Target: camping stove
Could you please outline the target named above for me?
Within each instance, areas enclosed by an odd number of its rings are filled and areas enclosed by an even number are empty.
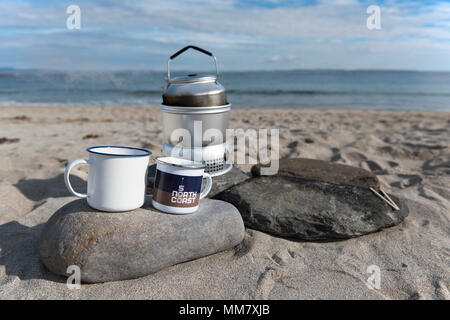
[[[163,89],[163,103],[161,107],[163,114],[164,141],[163,148],[163,154],[186,159],[203,162],[206,166],[205,171],[214,176],[225,174],[232,168],[232,164],[227,164],[228,146],[225,140],[231,106],[227,101],[225,88],[218,81],[218,76],[217,60],[213,54],[203,49],[193,46],[187,46],[171,56],[168,61],[167,85]],[[170,61],[190,48],[201,52],[213,58],[216,69],[216,76],[191,74],[171,79],[170,74]]]
[[[205,172],[209,173],[212,177],[224,174],[232,169],[232,164],[226,164],[227,156],[227,143],[212,146],[196,148],[186,148],[174,146],[164,142],[163,149],[163,154],[191,160],[201,159],[201,160],[205,165]]]

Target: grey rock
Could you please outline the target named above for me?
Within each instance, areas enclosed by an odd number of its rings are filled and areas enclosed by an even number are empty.
[[[342,164],[332,163],[320,160],[301,158],[287,158],[279,160],[279,169],[277,175],[284,176],[292,176],[300,178],[324,181],[339,184],[344,184],[365,187],[370,187],[379,188],[380,184],[378,178],[371,172],[364,169]],[[261,165],[259,164],[252,167],[251,172],[253,176],[257,177],[261,175]]]
[[[408,214],[408,208],[402,204],[398,198],[392,196],[393,200],[400,206],[401,211],[395,211],[383,201],[375,196],[369,189],[350,185],[343,185],[322,181],[302,179],[291,175],[276,175],[252,178],[220,193],[215,198],[229,202],[238,208],[247,227],[270,233],[278,236],[306,240],[333,240],[351,238],[378,231],[385,228],[399,224]]]
[[[211,190],[207,197],[212,198],[221,192],[250,178],[246,173],[239,169],[234,166],[230,171],[225,174],[218,176],[213,177],[213,185]]]
[[[142,208],[130,212],[116,213],[99,212],[90,208],[83,198],[69,203],[57,211],[44,226],[39,242],[39,252],[41,260],[47,268],[57,274],[66,276],[67,266],[76,265],[80,267],[82,281],[92,283],[131,279],[147,275],[169,266],[199,258],[232,248],[242,241],[245,231],[242,219],[237,209],[228,203],[216,200],[203,199],[197,212],[186,215],[172,215],[159,212],[151,207],[150,201]]]
[[[156,174],[156,164],[153,164],[149,166],[147,172],[147,179],[146,194],[150,195],[153,193],[154,185]]]
[[[237,184],[250,178],[246,173],[239,169],[234,166],[230,171],[225,174],[218,176],[213,177],[213,184],[212,188],[207,197],[211,198],[232,186]],[[153,190],[156,171],[156,164],[149,166],[148,171],[147,189],[146,194],[152,194]]]

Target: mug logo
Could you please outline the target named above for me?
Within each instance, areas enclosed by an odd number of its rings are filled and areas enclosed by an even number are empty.
[[[153,193],[153,200],[163,205],[174,207],[193,207],[197,206],[199,201],[202,182],[202,176],[183,176],[157,170],[155,180],[155,187]]]
[[[178,190],[179,191],[172,191],[171,203],[173,204],[177,203],[184,204],[193,204],[197,198],[197,192],[185,192],[184,189],[184,185],[179,185]],[[184,179],[183,177],[182,182]]]

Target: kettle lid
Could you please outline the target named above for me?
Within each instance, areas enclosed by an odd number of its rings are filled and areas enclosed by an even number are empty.
[[[205,75],[191,74],[187,74],[189,75],[176,77],[169,80],[167,81],[171,84],[191,83],[206,82],[216,81],[218,77],[211,75]]]

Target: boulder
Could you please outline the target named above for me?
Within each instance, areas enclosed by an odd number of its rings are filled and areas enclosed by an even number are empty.
[[[66,275],[67,267],[73,264],[80,267],[82,281],[93,283],[130,279],[144,276],[173,265],[209,255],[232,248],[242,241],[245,233],[243,222],[238,210],[230,204],[222,201],[207,199],[203,199],[197,212],[185,215],[173,215],[160,212],[151,207],[150,201],[142,208],[133,211],[118,213],[99,212],[89,207],[83,198],[71,202],[59,209],[45,224],[39,240],[39,252],[41,260],[47,268],[57,274]]]
[[[254,177],[238,184],[218,194],[214,198],[229,202],[238,208],[247,227],[283,237],[307,240],[321,240],[328,241],[355,237],[374,232],[399,224],[408,214],[408,209],[396,196],[390,196],[402,210],[395,211],[385,202],[374,195],[368,187],[379,188],[379,182],[376,176],[366,170],[345,165],[330,164],[323,161],[308,159],[282,159],[280,163],[280,171],[274,176],[259,176],[260,166],[253,166],[252,171]]]

